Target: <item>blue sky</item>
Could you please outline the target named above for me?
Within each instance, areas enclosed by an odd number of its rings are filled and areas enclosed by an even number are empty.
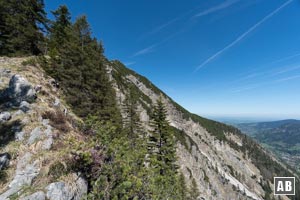
[[[72,0],[45,0],[47,12],[55,9],[61,4],[67,4],[74,18],[79,15],[86,14],[91,25],[94,36],[103,41],[106,55],[109,59],[118,59],[130,68],[147,77],[172,98],[191,112],[210,117],[249,117],[277,119],[292,118],[300,118],[300,2],[296,0],[191,0],[187,1],[177,0],[100,0],[94,1]]]

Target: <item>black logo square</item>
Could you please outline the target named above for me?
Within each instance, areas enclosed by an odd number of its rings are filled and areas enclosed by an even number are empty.
[[[274,177],[274,194],[277,195],[295,195],[295,177]]]

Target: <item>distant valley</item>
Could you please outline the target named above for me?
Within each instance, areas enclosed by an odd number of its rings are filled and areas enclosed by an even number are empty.
[[[247,134],[255,139],[285,162],[294,167],[298,170],[300,170],[300,120],[289,119],[285,120],[276,121],[268,122],[243,123],[236,124],[234,123],[230,123],[238,128],[243,132]]]

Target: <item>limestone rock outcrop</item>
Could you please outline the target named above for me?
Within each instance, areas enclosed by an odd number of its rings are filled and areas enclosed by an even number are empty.
[[[5,101],[6,101],[8,105],[19,106],[22,101],[26,101],[30,103],[33,103],[37,96],[36,97],[36,92],[35,90],[32,86],[27,80],[27,79],[18,74],[14,74],[11,78],[9,82],[9,87],[1,93],[0,98],[0,100]]]
[[[58,161],[64,162],[59,156],[68,147],[62,146],[53,150],[53,146],[56,142],[54,136],[67,134],[52,126],[49,117],[45,113],[63,112],[68,107],[59,99],[58,85],[53,79],[44,77],[44,72],[39,68],[35,66],[28,66],[24,67],[21,63],[27,58],[0,58],[0,160],[1,180],[2,187],[0,189],[0,200],[18,199],[23,200],[60,200],[80,200],[87,196],[87,182],[82,178],[71,172],[64,174],[56,178],[48,178],[49,174],[58,173],[53,171],[52,169]],[[74,180],[71,185],[69,180],[70,176]],[[70,125],[70,131],[75,131]],[[53,102],[58,102],[54,107]],[[71,110],[67,112],[71,115]]]

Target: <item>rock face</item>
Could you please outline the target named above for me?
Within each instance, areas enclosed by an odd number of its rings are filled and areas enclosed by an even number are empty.
[[[0,115],[0,122],[4,122],[7,121],[11,119],[11,114],[8,112],[1,112]]]
[[[30,105],[27,101],[23,101],[20,103],[20,107],[19,107],[21,111],[26,112],[30,110]]]
[[[66,183],[62,182],[58,182],[52,183],[45,188],[47,191],[46,195],[49,200],[82,200],[85,196],[87,193],[87,184],[85,180],[79,177],[78,177],[75,183],[75,188],[67,185]]]
[[[63,182],[54,182],[56,183],[51,183],[50,185],[46,187],[47,192],[46,195],[49,200],[70,200],[72,199],[72,195],[68,186]]]
[[[43,132],[42,132],[40,127],[36,127],[30,134],[30,136],[27,143],[30,145],[32,144],[43,137]]]
[[[27,80],[27,79],[18,74],[14,75],[13,75],[9,82],[9,86],[0,96],[1,99],[4,100],[8,101],[10,104],[15,105],[21,105],[19,104],[23,101],[26,101],[30,103],[33,103],[37,96],[36,97],[36,92],[34,88],[32,86]]]
[[[46,195],[43,193],[45,192],[39,191],[31,195],[21,198],[19,199],[22,200],[44,200],[46,199]]]
[[[0,199],[5,199],[21,190],[25,185],[31,185],[32,181],[39,173],[39,161],[37,160],[32,163],[31,164],[32,154],[27,152],[25,155],[20,158],[19,159],[17,165],[16,173],[13,179],[9,185],[9,189],[7,191],[0,195]]]

